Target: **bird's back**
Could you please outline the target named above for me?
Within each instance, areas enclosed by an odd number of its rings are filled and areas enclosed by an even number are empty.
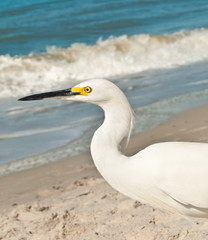
[[[133,167],[135,172],[137,167],[140,175],[138,184],[141,184],[141,178],[146,184],[147,197],[150,193],[150,198],[154,197],[164,201],[164,203],[173,207],[184,214],[189,215],[198,215],[201,217],[208,216],[208,143],[171,142],[153,144],[132,157]]]

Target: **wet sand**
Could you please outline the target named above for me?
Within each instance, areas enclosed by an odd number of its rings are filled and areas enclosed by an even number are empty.
[[[53,240],[63,239],[76,240],[95,240],[99,239],[134,240],[173,240],[177,239],[204,240],[208,239],[208,221],[199,219],[187,219],[176,213],[164,212],[128,198],[111,188],[100,175],[95,168],[89,153],[84,154],[84,155],[73,157],[36,168],[16,173],[6,176],[0,178],[0,239],[16,239]],[[167,141],[177,141],[208,142],[208,104],[180,114],[170,121],[165,124],[154,129],[132,137],[129,144],[128,148],[123,150],[127,155],[131,155],[153,143]]]

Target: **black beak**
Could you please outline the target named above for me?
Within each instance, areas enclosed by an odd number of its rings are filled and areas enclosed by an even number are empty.
[[[28,96],[18,99],[18,101],[26,101],[37,100],[41,100],[47,98],[60,97],[67,96],[80,95],[80,92],[73,92],[72,93],[71,88],[66,89],[57,91],[48,92],[37,94],[32,95]]]

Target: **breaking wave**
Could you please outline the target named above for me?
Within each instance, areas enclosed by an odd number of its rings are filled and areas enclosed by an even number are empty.
[[[198,61],[203,60],[208,58],[208,29],[203,28],[189,31],[185,30],[171,34],[152,35],[146,34],[140,34],[129,37],[125,35],[118,37],[111,37],[106,40],[99,39],[95,45],[89,45],[76,43],[67,48],[48,47],[46,52],[39,54],[31,53],[27,56],[14,56],[6,55],[0,56],[0,97],[15,97],[42,91],[47,91],[60,88],[68,83],[69,86],[74,83],[84,79],[100,77],[109,77],[137,73],[149,69],[168,68],[191,63]]]

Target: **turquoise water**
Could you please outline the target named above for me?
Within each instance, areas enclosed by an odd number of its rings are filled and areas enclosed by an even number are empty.
[[[97,107],[82,103],[73,103],[57,100],[30,102],[17,102],[18,98],[30,94],[70,87],[86,78],[107,78],[116,83],[126,94],[135,111],[136,124],[133,133],[138,133],[154,127],[169,119],[176,113],[204,104],[208,103],[208,17],[208,5],[206,1],[135,1],[51,1],[35,0],[10,1],[0,1],[0,130],[0,175],[36,166],[63,158],[89,151],[90,140],[95,130],[102,122],[103,112]]]
[[[158,34],[178,32],[182,29],[189,30],[208,26],[207,15],[208,17],[208,5],[206,0],[198,0],[200,1],[188,0],[175,1],[169,0],[156,0],[152,1],[146,0],[132,0],[126,1],[116,0],[112,1],[108,0],[103,1],[89,0],[82,1],[72,0],[8,0],[4,1],[0,1],[0,54],[22,55],[26,55],[32,52],[44,52],[47,46],[53,46],[65,48],[76,42],[94,45],[99,38],[107,39],[111,36],[117,37],[126,34],[130,36],[137,34]]]

